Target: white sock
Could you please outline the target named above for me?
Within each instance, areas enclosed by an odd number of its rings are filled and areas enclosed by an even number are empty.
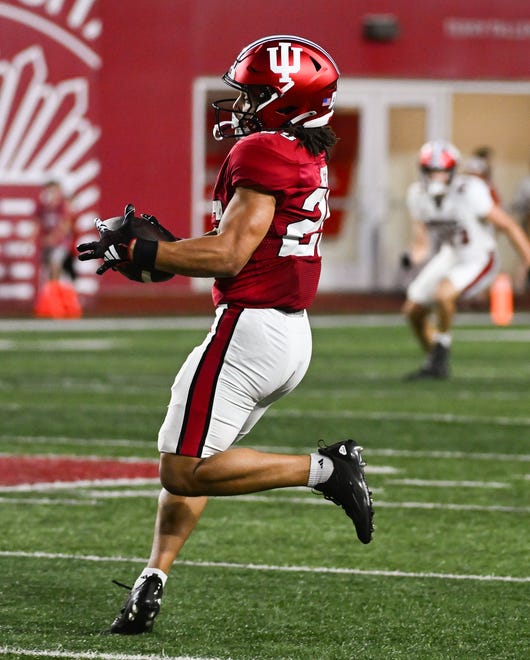
[[[446,348],[450,348],[452,339],[450,332],[440,333],[442,332],[437,332],[434,336],[434,342],[440,344]]]
[[[133,586],[133,590],[137,588],[144,580],[146,578],[152,575],[157,575],[161,580],[164,587],[168,577],[162,570],[156,568],[146,567],[139,576]]]
[[[315,452],[310,454],[310,472],[307,487],[312,488],[318,484],[326,482],[330,477],[334,468],[332,460],[330,458]]]

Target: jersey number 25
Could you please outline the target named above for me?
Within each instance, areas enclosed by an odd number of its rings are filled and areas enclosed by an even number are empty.
[[[322,226],[324,222],[330,215],[328,202],[329,194],[329,190],[327,186],[317,188],[306,198],[302,207],[306,211],[314,212],[315,208],[318,208],[320,215],[317,220],[306,219],[288,224],[286,232],[282,238],[282,245],[279,252],[279,257],[294,256],[305,257],[320,256],[320,248],[319,244],[322,233]],[[322,178],[327,184],[327,171]]]

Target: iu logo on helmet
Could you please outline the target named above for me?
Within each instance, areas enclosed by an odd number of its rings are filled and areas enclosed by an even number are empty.
[[[292,82],[290,74],[299,73],[301,66],[301,56],[302,48],[291,47],[291,42],[280,42],[278,47],[272,47],[267,49],[269,53],[271,71],[275,73],[282,74],[278,82],[285,83]],[[280,51],[280,62],[278,65],[278,51]],[[292,52],[292,65],[290,62],[290,52]]]

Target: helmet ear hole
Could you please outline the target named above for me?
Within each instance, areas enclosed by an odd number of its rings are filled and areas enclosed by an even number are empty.
[[[274,90],[265,86],[264,88],[259,88],[254,91],[256,97],[259,105],[268,101],[274,94]]]

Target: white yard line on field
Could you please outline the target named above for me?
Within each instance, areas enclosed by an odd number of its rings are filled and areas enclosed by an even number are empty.
[[[212,317],[203,316],[177,317],[113,318],[75,319],[68,320],[53,319],[5,319],[0,321],[0,332],[87,332],[95,332],[129,330],[137,331],[152,330],[208,329],[212,322]]]
[[[330,419],[328,418],[380,421],[402,421],[470,425],[483,425],[490,426],[494,425],[515,427],[519,426],[526,427],[530,426],[530,417],[482,416],[436,413],[418,413],[411,411],[365,411],[313,409],[309,410],[295,409],[281,409],[267,411],[267,417],[271,418]],[[143,414],[152,416],[154,411],[153,406],[132,404],[128,405],[121,404],[119,405],[97,403],[76,405],[77,411],[92,412],[101,414],[108,410],[128,414]],[[7,411],[27,411],[30,407],[35,410],[51,411],[64,408],[64,400],[55,402],[40,402],[36,404],[7,402],[2,405],[3,409]]]
[[[75,660],[216,660],[212,658],[202,658],[187,656],[179,656],[155,655],[115,653],[105,653],[93,651],[87,651],[83,652],[59,650],[29,649],[25,649],[18,647],[0,646],[0,655],[14,655],[18,657],[36,657],[59,658],[65,658]]]
[[[212,315],[199,316],[103,318],[62,320],[56,319],[5,319],[0,321],[0,332],[61,332],[68,331],[73,332],[127,330],[167,330],[190,329],[208,329],[212,323],[213,309]],[[321,328],[348,327],[400,327],[404,325],[404,320],[401,314],[361,314],[323,315],[310,313],[311,326]],[[456,333],[460,326],[487,326],[492,324],[488,313],[459,313],[456,319]],[[510,328],[503,329],[491,328],[502,336],[516,326],[530,324],[530,313],[516,312]]]
[[[97,499],[51,498],[15,497],[17,498],[11,497],[0,496],[0,503],[5,504],[23,504],[46,505],[77,506],[94,506],[100,503]]]
[[[144,448],[149,446],[148,442],[141,440],[120,439],[100,438],[86,438],[58,436],[22,435],[0,435],[0,442],[17,443],[31,444],[60,445],[85,446],[126,447],[130,448],[137,447],[142,447]],[[156,446],[154,440],[151,444],[154,450]]]
[[[432,458],[451,459],[504,461],[525,462],[530,462],[530,454],[508,454],[480,452],[465,452],[449,450],[422,450],[388,449],[378,449],[368,450],[368,453],[374,456],[382,456],[406,458]]]
[[[158,478],[108,478],[106,479],[90,479],[31,483],[27,483],[5,486],[0,486],[0,493],[41,492],[47,492],[57,490],[76,490],[88,487],[104,486],[111,487],[160,484]]]
[[[96,379],[92,380],[72,377],[58,378],[50,378],[40,377],[38,381],[24,383],[24,392],[60,392],[65,391],[78,393],[110,393],[115,395],[118,390],[120,394],[145,394],[145,384],[136,384],[129,382],[114,382],[106,383]],[[290,401],[300,401],[310,399],[345,399],[349,408],[353,406],[353,402],[357,399],[365,400],[367,394],[366,390],[347,386],[322,389],[304,386],[303,390],[293,392],[290,397]],[[459,401],[475,401],[479,400],[484,402],[515,401],[527,400],[528,394],[524,388],[518,391],[506,391],[490,390],[481,392],[456,386],[452,393],[452,397]],[[372,400],[403,400],[403,390],[381,389],[370,389],[369,395]],[[149,394],[169,392],[169,383],[154,379],[149,382]],[[422,393],[423,399],[438,400],[439,393],[432,391]],[[0,379],[0,388],[7,390],[10,386],[7,382],[3,383]],[[2,348],[0,339],[0,352]]]
[[[382,508],[429,509],[427,510],[435,509],[457,511],[475,511],[494,512],[517,513],[530,513],[530,507],[512,507],[496,505],[489,506],[487,505],[457,504],[430,502],[388,502],[376,499],[374,503],[375,508]],[[275,504],[331,505],[330,501],[317,497],[288,497],[273,495],[241,495],[233,498],[223,498],[228,501],[233,502],[241,501],[250,502],[259,502]],[[378,489],[372,489],[375,493]],[[95,492],[90,494],[96,496]]]
[[[372,457],[377,456],[403,458],[419,458],[442,459],[471,460],[498,461],[530,462],[530,454],[506,454],[490,452],[465,452],[454,450],[414,450],[387,448],[374,448],[366,447],[363,454]],[[272,445],[259,445],[249,444],[248,446],[255,449],[267,452],[295,453],[305,451],[310,452],[314,449],[310,447],[293,447],[285,446],[279,447]]]
[[[331,567],[252,564],[229,562],[207,562],[183,560],[176,560],[177,565],[200,568],[219,568],[276,572],[321,573],[326,574],[347,574],[365,576],[453,580],[526,583],[530,582],[530,577],[460,574],[428,572],[418,572],[379,570],[368,570],[351,568]],[[145,563],[147,558],[129,557],[121,557],[59,553],[14,551],[0,551],[0,557],[16,557],[20,558],[62,560],[97,562]]]
[[[22,444],[69,445],[73,447],[103,446],[107,447],[152,448],[156,454],[156,441],[103,438],[84,438],[78,437],[0,434],[0,442],[6,442],[11,445]],[[365,448],[365,454],[372,456],[384,456],[402,458],[429,458],[502,461],[525,462],[530,462],[530,454],[508,454],[492,452],[465,452],[453,450],[414,450],[387,448],[369,448]],[[251,443],[245,446],[268,452],[291,453],[313,452],[315,447],[261,445]],[[122,458],[100,456],[102,460],[107,459],[114,460],[149,461],[149,458],[132,457]],[[85,458],[79,454],[77,458]]]
[[[417,502],[413,501],[403,502],[392,502],[376,499],[374,506],[378,508],[432,510],[488,512],[524,514],[530,513],[530,507],[520,507],[497,505],[484,505],[432,502]],[[68,490],[71,494],[78,493],[77,505],[93,505],[108,499],[141,498],[148,498],[157,499],[159,492],[159,487],[151,489],[79,490],[76,481],[69,485],[61,485],[61,488]],[[333,506],[331,502],[320,497],[316,497],[309,493],[305,496],[300,497],[277,495],[275,490],[266,495],[251,494],[228,497],[211,498],[212,502],[216,500],[234,504],[245,502],[285,505]],[[20,488],[6,487],[0,488],[0,492],[8,493],[13,492],[24,492],[31,493],[50,492],[56,488],[53,484],[37,484]],[[56,500],[50,498],[49,502],[44,498],[20,498],[0,497],[0,504],[5,505],[13,503],[36,504],[55,504]],[[384,489],[372,488],[373,494],[381,493]],[[120,485],[126,485],[126,480],[120,480]],[[91,485],[96,486],[102,483],[95,481]],[[131,486],[139,482],[131,480]],[[152,479],[153,484],[159,482]],[[90,485],[89,481],[84,484]]]
[[[84,352],[89,351],[108,351],[113,350],[118,346],[123,349],[124,342],[111,339],[99,339],[95,338],[89,339],[70,339],[66,340],[62,338],[48,341],[6,340],[0,340],[0,351],[6,351],[10,352],[19,351],[27,353],[30,352],[55,352],[80,351]]]
[[[116,463],[130,464],[139,462],[157,465],[159,461],[158,457],[156,458],[149,458],[129,456],[106,456],[95,454],[89,454],[83,455],[68,453],[69,454],[51,452],[30,454],[22,454],[19,452],[0,452],[0,458],[11,457],[19,458],[22,456],[27,459],[64,459],[74,461],[98,463],[102,461],[109,461]],[[84,447],[88,441],[77,438],[77,439]],[[51,438],[49,436],[45,441],[49,443]]]
[[[266,412],[268,417],[314,418],[365,419],[379,421],[391,421],[395,420],[419,422],[431,422],[455,424],[474,424],[517,426],[530,426],[530,417],[484,416],[463,415],[448,413],[418,413],[411,411],[384,411],[320,410],[283,409],[281,410],[270,410]]]
[[[435,509],[444,509],[454,511],[473,511],[519,513],[530,513],[530,507],[518,507],[495,505],[481,505],[432,502],[387,502],[376,498],[374,505],[376,508]],[[320,497],[314,497],[308,493],[306,497],[297,497],[277,495],[272,493],[268,495],[262,495],[252,494],[233,497],[217,498],[232,503],[243,502],[262,502],[272,504],[289,504],[320,505],[329,506],[330,502]],[[84,494],[97,500],[127,498],[158,498],[159,489],[137,489],[123,490],[87,490]],[[385,489],[371,488],[373,493],[381,492]],[[32,498],[28,498],[27,502],[32,502]],[[10,498],[3,498],[7,501]],[[215,501],[216,497],[211,499]],[[284,491],[289,489],[281,489]]]
[[[504,328],[497,328],[495,329],[483,329],[479,330],[473,329],[461,329],[455,332],[455,336],[458,341],[475,342],[500,342],[504,341],[511,342],[530,342],[530,330],[519,328],[514,329]]]
[[[347,401],[347,407],[354,407],[356,398],[364,401],[368,395],[371,400],[396,401],[402,402],[404,396],[403,389],[386,388],[370,389],[357,388],[347,385],[341,387],[318,388],[307,386],[292,392],[289,397],[289,401],[307,401],[307,399],[316,399],[320,400],[343,399]],[[451,393],[451,398],[457,401],[475,402],[480,401],[490,401],[494,402],[505,401],[526,401],[528,397],[527,391],[523,388],[517,391],[501,391],[495,389],[479,392],[475,389],[471,389],[455,384],[454,388]],[[428,391],[423,390],[422,398],[425,402],[432,401],[439,401],[440,394],[434,390]],[[43,387],[51,388],[55,385],[61,385],[61,381],[55,381],[51,384],[42,381]],[[116,393],[116,385],[109,385],[109,389],[114,388],[113,392]],[[30,387],[25,385],[23,390],[27,391]],[[65,387],[71,385],[66,381]]]
[[[391,485],[416,486],[422,487],[449,488],[474,488],[499,489],[510,488],[509,484],[505,482],[483,481],[478,481],[462,480],[458,481],[454,480],[431,480],[407,478],[405,479],[394,479],[386,481],[385,483]]]

